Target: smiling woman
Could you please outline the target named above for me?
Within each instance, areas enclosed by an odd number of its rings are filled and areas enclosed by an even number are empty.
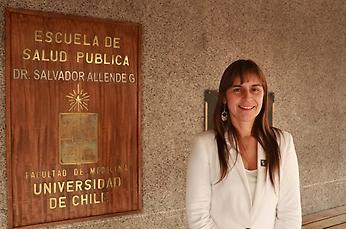
[[[269,125],[269,117],[268,90],[266,80],[263,73],[256,63],[250,60],[237,60],[226,68],[220,83],[218,97],[214,113],[214,129],[201,134],[196,137],[188,165],[187,178],[186,208],[190,228],[224,229],[229,228],[260,228],[266,229],[301,228],[301,210],[298,165],[292,137],[289,133],[273,127]]]
[[[253,122],[260,111],[262,107],[263,96],[264,94],[262,84],[258,78],[257,75],[249,73],[247,74],[242,83],[240,77],[237,77],[234,81],[233,85],[226,91],[226,96],[224,104],[227,104],[228,109],[230,112],[230,117],[234,125],[241,125],[243,122],[248,123],[252,126]]]

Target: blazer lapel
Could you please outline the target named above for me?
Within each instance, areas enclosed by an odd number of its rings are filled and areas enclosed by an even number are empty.
[[[258,170],[257,179],[257,183],[256,188],[253,205],[252,211],[252,215],[254,215],[256,210],[260,209],[262,203],[263,197],[262,199],[265,189],[266,182],[266,178],[267,170],[266,172],[267,164],[265,153],[260,143],[258,143],[257,146],[257,172]]]
[[[231,165],[230,163],[231,169],[235,162],[235,168],[237,171],[246,191],[247,195],[249,201],[252,214],[253,215],[257,209],[260,209],[260,207],[265,189],[266,181],[266,163],[267,163],[265,154],[264,150],[260,144],[261,143],[257,143],[257,170],[258,172],[257,177],[257,181],[255,193],[254,200],[252,201],[250,189],[246,172],[243,161],[240,154],[233,148],[228,140],[229,139],[226,132],[226,141],[227,147],[231,150],[229,150],[231,161]],[[251,202],[254,203],[251,208]]]

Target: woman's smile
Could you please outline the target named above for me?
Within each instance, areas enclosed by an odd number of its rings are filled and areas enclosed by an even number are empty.
[[[254,106],[247,106],[239,105],[240,108],[246,110],[251,110],[256,107]]]

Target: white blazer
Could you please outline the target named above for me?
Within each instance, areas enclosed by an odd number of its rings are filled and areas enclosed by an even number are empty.
[[[233,147],[230,151],[230,164],[236,160],[235,165],[221,182],[217,183],[220,177],[220,169],[215,135],[213,131],[207,131],[196,137],[194,144],[192,153],[189,158],[187,174],[186,206],[189,229],[244,229],[248,228],[255,229],[301,229],[301,209],[298,166],[296,154],[292,137],[288,132],[283,132],[280,138],[279,143],[281,153],[280,176],[280,180],[276,179],[277,185],[276,191],[272,185],[264,164],[265,156],[264,150],[259,143],[257,148],[258,160],[257,168],[258,172],[256,188],[253,205],[251,198],[250,189],[247,180],[246,173],[240,153],[237,158],[237,151]]]

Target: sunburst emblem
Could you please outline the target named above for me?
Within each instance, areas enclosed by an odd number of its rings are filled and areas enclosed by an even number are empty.
[[[77,90],[72,90],[74,91],[65,96],[68,98],[69,98],[70,106],[70,107],[69,111],[76,110],[79,112],[80,111],[85,110],[83,109],[88,110],[88,106],[87,101],[89,101],[89,97],[90,97],[87,92],[84,92],[82,88],[81,90],[78,83],[77,86]]]

